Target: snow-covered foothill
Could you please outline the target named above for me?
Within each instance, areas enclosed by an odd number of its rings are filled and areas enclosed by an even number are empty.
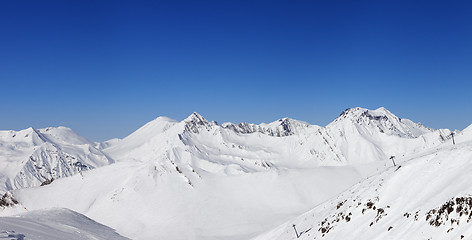
[[[21,240],[38,240],[42,239],[46,240],[88,240],[92,239],[97,240],[124,240],[128,239],[118,234],[112,229],[97,222],[79,213],[66,209],[51,209],[49,210],[41,210],[29,212],[22,214],[5,217],[0,217],[0,239]]]

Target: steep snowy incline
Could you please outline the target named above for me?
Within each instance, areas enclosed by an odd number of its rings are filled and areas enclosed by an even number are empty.
[[[135,159],[141,156],[139,154],[136,156],[137,149],[141,147],[146,144],[153,139],[161,139],[165,142],[169,136],[165,136],[164,134],[168,129],[173,127],[178,121],[165,117],[158,117],[137,130],[135,132],[123,139],[114,139],[100,144],[100,149],[107,149],[107,153],[113,158],[119,160],[124,158],[127,159]],[[157,141],[154,147],[160,147],[161,143]]]
[[[66,209],[54,209],[50,210],[40,210],[9,217],[0,217],[0,239],[31,240],[47,239],[50,240],[88,240],[92,239],[97,240],[124,240],[129,239],[119,235],[112,229],[96,222],[76,212]]]
[[[62,177],[66,177],[90,169],[110,164],[114,161],[99,150],[95,148],[93,143],[75,133],[71,129],[63,127],[51,128],[39,129],[30,128],[19,131],[0,131],[0,193],[13,189],[26,187],[37,186],[45,182]]]
[[[384,108],[380,108],[376,110],[371,110],[360,108],[352,108],[346,110],[337,118],[331,123],[324,128],[324,138],[329,142],[333,149],[338,149],[341,155],[347,163],[351,164],[364,163],[375,161],[388,159],[392,156],[404,156],[429,149],[439,145],[446,141],[450,131],[446,129],[436,130],[429,129],[418,123],[414,123],[406,119],[401,119],[394,115]]]
[[[472,163],[472,141],[462,141],[472,136],[472,132],[462,134],[462,139],[455,145],[445,144],[440,147],[418,155],[410,160],[401,160],[399,165],[391,168],[380,174],[367,179],[329,201],[265,234],[253,239],[259,240],[320,239],[437,239],[472,239]]]

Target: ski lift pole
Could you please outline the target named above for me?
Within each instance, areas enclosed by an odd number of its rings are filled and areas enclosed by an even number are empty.
[[[299,235],[296,229],[295,224],[293,224],[292,227],[294,228],[297,238],[299,238],[301,234]]]
[[[395,156],[391,156],[390,158],[392,161],[394,166],[396,166],[396,164],[394,160]]]
[[[453,140],[453,145],[455,145],[454,134],[454,132],[451,132],[452,142]]]

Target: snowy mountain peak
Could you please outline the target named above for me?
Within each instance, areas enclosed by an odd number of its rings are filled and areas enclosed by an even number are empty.
[[[71,129],[63,127],[53,127],[42,129],[36,129],[31,127],[27,129],[18,131],[0,131],[0,192],[23,187],[39,186],[42,182],[57,178],[70,176],[83,171],[112,163],[114,161],[99,150],[95,148],[93,143],[75,133]]]
[[[185,122],[208,122],[203,116],[196,112],[193,112],[192,114],[187,117],[184,121]]]
[[[198,129],[202,127],[205,127],[206,129],[210,129],[212,126],[217,125],[216,122],[210,122],[207,120],[202,116],[196,112],[194,112],[188,117],[184,120],[183,121],[185,124],[185,130],[195,133],[198,133],[199,131]]]
[[[427,128],[420,124],[411,121],[407,119],[402,119],[393,114],[385,108],[381,107],[375,110],[370,110],[363,108],[357,107],[355,108],[349,108],[342,112],[338,118],[337,118],[327,126],[337,126],[342,125],[344,126],[352,124],[373,130],[390,135],[396,135],[402,137],[415,138],[421,135],[432,131],[432,129]]]
[[[147,138],[152,137],[166,131],[168,129],[177,123],[179,122],[177,121],[167,117],[159,117],[147,123],[143,126],[124,139],[122,140],[137,138]],[[145,135],[146,137],[142,136]]]
[[[276,128],[280,132],[279,136],[287,136],[292,135],[298,133],[301,129],[305,129],[310,127],[313,126],[308,123],[301,121],[289,118],[284,118],[278,120],[278,121],[270,123],[269,126],[272,126]]]
[[[47,141],[40,133],[39,131],[32,127],[28,128],[23,130],[17,131],[3,131],[1,135],[0,133],[0,138],[3,139],[9,139],[12,141],[25,141],[30,142],[36,144],[40,144]]]
[[[349,108],[343,111],[340,115],[335,121],[339,121],[342,119],[348,118],[352,120],[356,120],[360,118],[366,118],[378,120],[384,118],[382,119],[390,118],[394,120],[400,121],[400,119],[385,108],[381,107],[375,110],[371,110],[363,108],[357,107],[353,108]]]

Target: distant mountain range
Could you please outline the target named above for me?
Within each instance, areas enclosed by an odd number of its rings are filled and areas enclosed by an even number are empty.
[[[384,108],[369,110],[361,108],[352,108],[346,110],[331,123],[323,127],[288,118],[280,119],[269,124],[231,123],[224,123],[220,125],[215,122],[210,122],[196,112],[181,122],[162,117],[155,119],[124,139],[115,139],[97,144],[91,142],[65,127],[38,129],[31,128],[20,131],[0,131],[0,176],[1,182],[0,191],[4,191],[26,187],[37,186],[57,178],[70,176],[90,169],[125,160],[152,161],[165,162],[187,172],[191,179],[198,175],[189,173],[196,168],[211,172],[223,170],[230,172],[243,172],[258,171],[272,167],[295,167],[336,166],[368,162],[385,159],[391,156],[401,156],[440,144],[450,138],[450,131],[446,129],[436,131],[406,119],[400,119]],[[209,164],[194,166],[190,158],[196,158],[200,161],[214,163],[216,168]],[[181,157],[187,153],[189,157]]]

